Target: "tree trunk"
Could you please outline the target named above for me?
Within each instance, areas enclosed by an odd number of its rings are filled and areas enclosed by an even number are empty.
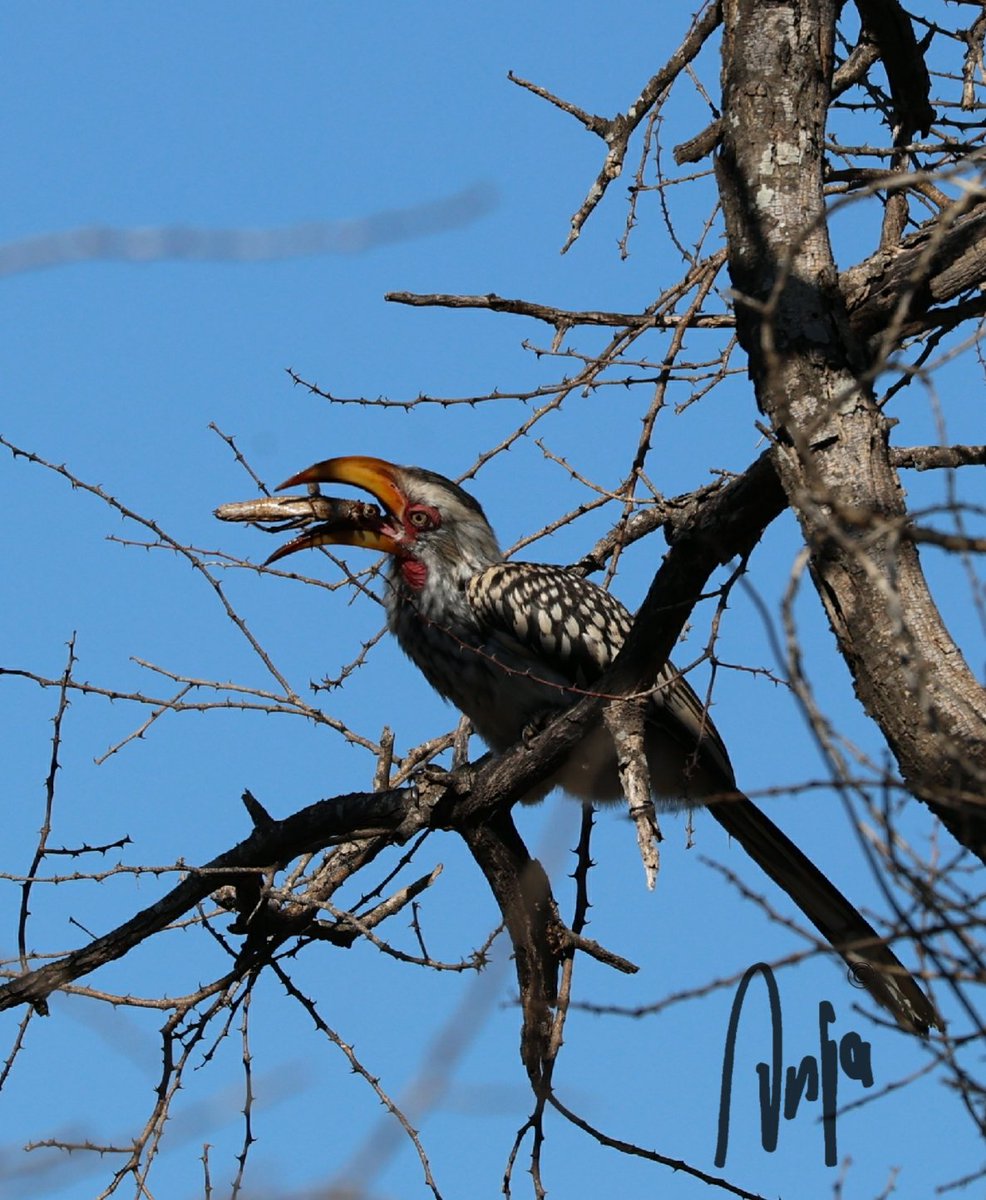
[[[862,705],[881,727],[909,789],[928,803],[964,845],[986,859],[986,698],[945,627],[925,581],[915,545],[908,535],[903,491],[888,454],[888,425],[875,403],[866,370],[866,354],[851,332],[828,235],[823,189],[823,143],[831,77],[833,36],[838,5],[829,1],[767,5],[752,0],[724,0],[723,128],[717,171],[727,230],[740,340],[747,352],[759,405],[773,429],[775,466],[809,548],[811,573]]]

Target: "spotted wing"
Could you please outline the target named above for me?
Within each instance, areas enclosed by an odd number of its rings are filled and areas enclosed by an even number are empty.
[[[467,599],[480,620],[496,631],[510,637],[576,687],[591,684],[613,661],[631,629],[632,617],[620,602],[597,585],[558,566],[511,562],[495,564],[474,576],[467,585]]]
[[[612,663],[629,634],[633,618],[621,602],[596,584],[559,566],[509,562],[496,564],[473,577],[466,588],[469,602],[484,623],[518,642],[576,687],[590,687]],[[727,751],[704,705],[687,682],[669,662],[659,674],[651,719],[688,754],[701,747],[700,756],[729,783],[734,779]]]

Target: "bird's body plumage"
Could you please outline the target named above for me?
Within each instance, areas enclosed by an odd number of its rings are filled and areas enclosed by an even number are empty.
[[[401,487],[409,501],[441,514],[441,525],[414,539],[414,569],[408,572],[406,557],[393,557],[385,600],[390,630],[435,689],[469,717],[476,731],[492,749],[502,751],[515,743],[531,726],[564,709],[592,690],[592,685],[614,661],[631,629],[632,617],[619,600],[593,582],[559,566],[506,561],[482,509],[468,493],[431,472],[402,467]],[[649,739],[660,752],[650,755],[651,781],[658,796],[671,803],[698,802],[716,791],[734,790],[732,771],[724,745],[691,687],[668,665],[660,674],[647,717],[652,728],[663,727],[664,737]],[[620,783],[611,738],[598,721],[559,770],[526,799],[537,800],[557,785],[582,800],[609,801],[621,798]]]
[[[620,602],[595,584],[560,567],[543,564],[498,562],[472,574],[463,590],[438,607],[408,587],[395,568],[386,599],[389,625],[402,647],[437,691],[469,717],[475,730],[491,748],[500,752],[515,744],[526,731],[593,691],[593,684],[614,661],[632,626],[632,617]],[[691,687],[669,666],[662,671],[647,713],[649,726],[665,728],[659,751],[649,763],[652,784],[659,798],[671,804],[700,802],[716,790],[733,790],[732,773],[725,747]],[[617,801],[622,795],[611,737],[598,719],[560,769],[525,799],[538,800],[556,785],[582,800]]]
[[[359,457],[327,460],[292,478],[286,485],[327,481],[354,483],[371,491],[387,510],[357,533],[319,527],[284,547],[274,557],[327,542],[372,546],[392,555],[386,601],[390,630],[433,687],[470,718],[478,734],[497,752],[509,748],[535,724],[567,708],[587,692],[614,661],[630,631],[633,618],[618,600],[589,580],[555,565],[506,562],[480,504],[459,486],[433,472]],[[708,803],[713,816],[802,910],[872,994],[906,1028],[923,1032],[939,1021],[934,1007],[878,934],[822,872],[737,788],[726,749],[706,710],[684,678],[668,663],[659,675],[647,706],[645,745],[655,796],[671,803]],[[526,799],[534,801],[555,785],[584,800],[611,801],[621,796],[614,745],[600,719],[549,781]]]

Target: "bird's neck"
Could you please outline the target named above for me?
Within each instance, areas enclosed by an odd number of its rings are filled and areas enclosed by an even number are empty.
[[[426,620],[456,621],[460,618],[472,623],[465,590],[470,578],[500,559],[492,558],[489,554],[461,553],[453,559],[438,561],[407,555],[394,560],[390,569],[390,594],[387,607],[393,611],[400,608],[414,612]]]

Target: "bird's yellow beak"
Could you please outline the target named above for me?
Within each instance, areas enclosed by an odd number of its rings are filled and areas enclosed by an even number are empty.
[[[355,546],[392,554],[399,553],[398,533],[402,529],[406,500],[397,483],[398,468],[393,464],[377,458],[357,455],[338,457],[316,463],[286,480],[276,489],[281,490],[303,484],[341,483],[359,487],[373,495],[385,509],[385,515],[369,514],[358,524],[348,521],[343,524],[326,523],[320,524],[276,550],[266,561],[266,565],[297,551],[330,544]]]

